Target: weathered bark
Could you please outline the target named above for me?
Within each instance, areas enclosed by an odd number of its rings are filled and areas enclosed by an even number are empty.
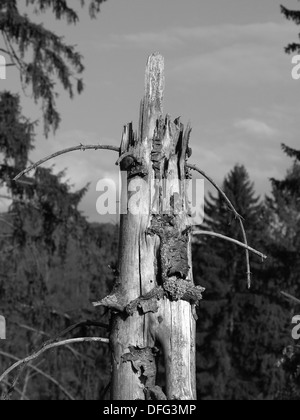
[[[190,153],[188,145],[191,130],[189,126],[185,130],[179,119],[172,122],[170,116],[162,117],[162,107],[164,88],[164,61],[160,55],[154,54],[149,59],[146,71],[146,81],[145,96],[141,104],[139,131],[135,134],[131,123],[125,127],[122,141],[120,162],[121,170],[128,172],[128,183],[123,186],[122,199],[124,204],[127,194],[129,202],[135,198],[136,186],[137,181],[144,180],[139,192],[139,214],[132,214],[130,207],[127,214],[121,216],[120,238],[119,274],[113,293],[101,303],[113,311],[111,341],[113,370],[112,375],[112,400],[141,400],[150,399],[189,400],[196,399],[196,376],[195,355],[196,349],[195,306],[201,299],[202,288],[194,286],[192,270],[191,243],[185,185],[185,181],[188,176],[186,169],[186,160]],[[164,354],[166,373],[166,397],[156,381],[157,347],[161,348]]]

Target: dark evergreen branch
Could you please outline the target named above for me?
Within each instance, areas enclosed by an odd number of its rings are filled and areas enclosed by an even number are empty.
[[[300,161],[300,151],[293,149],[289,147],[284,144],[281,145],[283,151],[289,156],[289,157],[294,158]]]
[[[32,87],[34,101],[42,100],[45,134],[47,136],[51,127],[54,131],[58,128],[61,119],[56,107],[56,79],[60,82],[65,90],[73,97],[73,83],[77,84],[77,93],[81,93],[83,89],[83,81],[76,76],[84,72],[83,58],[74,45],[67,45],[64,38],[47,29],[43,24],[36,23],[30,19],[28,15],[19,9],[17,0],[1,0],[0,29],[6,47],[1,50],[11,57],[12,61],[9,66],[16,65],[20,73],[21,83],[24,91],[27,86]],[[36,14],[50,10],[57,20],[66,19],[67,23],[75,25],[79,20],[79,16],[73,5],[69,6],[67,0],[26,0],[26,6],[33,5]],[[106,0],[88,0],[90,16],[94,19],[100,11],[100,4]],[[80,0],[79,7],[83,7],[87,2]]]
[[[288,9],[282,5],[281,6],[281,12],[285,17],[287,20],[295,22],[296,26],[300,24],[300,11],[298,10],[292,10]],[[291,54],[300,51],[300,44],[298,43],[290,43],[285,49],[286,54]]]
[[[20,173],[12,180],[17,182],[20,178],[43,164],[48,161],[65,154],[76,151],[95,150],[108,150],[118,152],[121,150],[117,147],[113,146],[90,145],[89,145],[79,145],[81,146],[73,147],[69,148],[55,153],[35,163]]]

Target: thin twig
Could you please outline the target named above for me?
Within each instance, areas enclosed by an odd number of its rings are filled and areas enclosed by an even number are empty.
[[[76,151],[97,150],[108,150],[118,152],[121,150],[117,147],[112,146],[90,145],[83,145],[81,144],[80,146],[74,147],[69,148],[55,153],[47,157],[40,160],[29,167],[16,176],[13,180],[17,182],[20,178],[41,165],[48,161],[65,154]]]
[[[108,329],[107,325],[100,322],[99,322],[87,320],[78,323],[69,327],[63,331],[59,333],[53,338],[49,340],[42,347],[38,352],[46,347],[56,342],[60,337],[64,337],[65,336],[74,330],[81,327],[87,326],[92,327],[96,327]],[[18,373],[15,378],[10,388],[10,389],[9,393],[14,392],[13,391],[19,380],[23,372],[27,365],[23,364],[20,368]],[[14,360],[19,360],[18,358]],[[69,348],[69,346],[66,347]]]
[[[47,342],[46,342],[44,346],[46,346],[56,342],[59,339],[66,336],[66,335],[70,333],[76,329],[83,327],[97,327],[107,329],[109,328],[109,326],[103,323],[95,321],[85,320],[87,321],[82,321],[75,324],[69,327],[63,331],[59,333],[52,339]]]
[[[15,392],[20,395],[20,396],[22,399],[23,400],[29,400],[29,399],[25,394],[24,396],[23,390],[22,392],[19,388],[15,388]],[[9,387],[10,387],[10,385],[8,381],[4,380],[3,383]]]
[[[23,391],[21,397],[22,402],[25,399],[28,385],[30,379],[30,375],[29,371],[27,371],[23,387]]]
[[[32,327],[18,323],[15,323],[17,326],[23,329],[39,335],[42,336],[46,337],[49,339],[51,336],[43,331],[38,330]],[[88,359],[86,356],[75,350],[70,346],[66,346],[66,350],[67,348],[73,355],[73,356],[82,358],[83,359]]]
[[[26,365],[40,357],[42,354],[52,349],[64,346],[69,345],[80,343],[87,343],[96,342],[100,343],[109,344],[109,339],[100,338],[96,337],[88,337],[84,338],[79,338],[61,341],[62,342],[53,343],[44,347],[39,351],[21,360],[19,360],[4,372],[0,377],[0,383],[13,371],[19,367]]]
[[[14,229],[15,228],[13,224],[9,222],[4,218],[0,217],[0,222],[5,224],[10,227]]]
[[[228,205],[235,215],[235,217],[243,220],[243,218],[236,210],[234,206],[223,190],[216,184],[214,180],[198,167],[195,165],[187,164],[187,168],[195,171],[202,175],[203,177],[207,179],[222,196],[227,203]]]
[[[34,354],[40,353],[44,349],[56,343],[60,338],[64,337],[71,332],[78,328],[85,327],[93,327],[108,328],[105,324],[94,321],[85,320],[69,327],[63,331],[58,333],[55,337],[50,339],[38,350],[36,350]],[[26,364],[22,364],[17,375],[16,376],[13,382],[11,389],[14,389],[14,387],[18,382],[23,372],[26,367]]]
[[[234,206],[223,190],[217,185],[215,181],[202,170],[198,167],[194,165],[187,164],[187,168],[195,171],[202,175],[205,178],[212,184],[221,195],[227,203],[229,207],[233,212],[235,216],[239,221],[241,228],[242,233],[244,242],[247,247],[248,247],[248,241],[243,222],[243,218],[236,210]],[[247,275],[247,279],[248,287],[250,290],[251,286],[251,273],[250,260],[249,251],[250,250],[246,249],[246,253]]]
[[[286,298],[298,304],[300,304],[300,300],[289,294],[285,292],[281,292],[281,296],[282,295]]]
[[[244,248],[244,249],[248,249],[251,252],[259,256],[264,260],[267,259],[267,256],[260,252],[248,246],[241,242],[229,237],[225,236],[221,234],[216,233],[207,231],[193,231],[192,234],[195,235],[203,235],[215,237],[226,240]]]
[[[61,391],[61,392],[65,394],[68,399],[75,401],[75,399],[58,381],[48,374],[44,372],[35,366],[31,364],[28,364],[27,367],[28,367],[36,372],[51,382],[58,387]],[[7,353],[0,351],[0,355],[1,355],[12,360],[20,361],[20,359],[8,353]],[[16,386],[12,386],[8,392],[9,394],[14,391],[15,387]]]
[[[4,53],[8,55],[10,55],[9,51],[2,48],[0,48],[0,52]]]

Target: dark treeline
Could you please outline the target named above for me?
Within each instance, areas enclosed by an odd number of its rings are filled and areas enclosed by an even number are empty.
[[[297,352],[293,345],[291,320],[300,308],[284,298],[280,292],[284,291],[295,296],[299,296],[300,261],[299,257],[300,209],[300,174],[299,153],[284,146],[284,150],[294,161],[284,180],[272,180],[272,193],[263,200],[256,196],[254,187],[245,168],[237,165],[224,180],[223,188],[236,207],[237,211],[243,216],[251,245],[268,255],[268,261],[262,264],[257,257],[252,257],[253,284],[249,292],[245,279],[245,270],[244,253],[233,246],[211,238],[200,239],[194,246],[195,277],[207,290],[205,297],[199,308],[198,337],[198,381],[199,397],[205,399],[256,399],[295,398],[300,397],[298,386],[298,361]],[[237,222],[228,210],[221,197],[211,197],[207,199],[205,228],[241,240]]]
[[[1,341],[0,354],[0,369],[1,373],[18,358],[22,358],[39,348],[45,342],[70,326],[86,320],[108,324],[108,317],[101,311],[95,311],[90,303],[108,294],[112,287],[117,258],[118,227],[110,225],[89,224],[78,210],[78,206],[87,189],[74,192],[70,192],[70,187],[61,180],[63,174],[54,175],[51,170],[39,168],[32,179],[24,177],[20,183],[11,182],[12,176],[21,169],[27,161],[27,154],[31,146],[31,134],[29,123],[21,117],[18,97],[5,93],[0,95],[0,152],[3,158],[0,168],[0,185],[5,185],[12,200],[8,212],[0,215],[0,314],[7,318],[7,341]],[[51,376],[76,399],[101,399],[110,379],[109,346],[84,344],[73,348],[64,348],[50,352],[35,364],[42,372]],[[21,381],[23,398],[38,399],[59,399],[65,396],[59,387],[31,368],[27,368]],[[66,338],[95,336],[108,337],[107,329],[87,327],[78,329]],[[24,139],[24,133],[28,132],[28,137]],[[17,392],[14,397],[21,398]]]

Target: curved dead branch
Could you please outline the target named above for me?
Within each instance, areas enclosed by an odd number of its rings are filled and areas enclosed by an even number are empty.
[[[76,329],[84,326],[89,327],[97,327],[107,329],[108,327],[107,325],[100,322],[85,320],[87,321],[82,321],[75,324],[69,327],[63,331],[58,333],[55,337],[49,340],[38,350],[34,354],[34,355],[38,354],[38,356],[48,349],[53,345],[57,345],[58,340],[63,337],[70,333]],[[9,393],[13,391],[21,376],[26,366],[29,366],[36,370],[35,367],[29,364],[23,360],[20,366],[18,373],[15,378],[11,386]],[[70,347],[70,343],[68,341],[64,341],[66,347]],[[72,400],[74,398],[70,398],[70,394],[68,395],[64,392],[68,397],[68,398]],[[19,361],[19,358],[13,359]],[[39,372],[37,373],[43,374],[43,372]],[[51,376],[47,378],[51,380]],[[59,386],[58,382],[56,385]],[[101,340],[106,340],[105,338]]]
[[[196,165],[187,164],[186,167],[199,173],[213,185],[215,189],[219,192],[226,202],[231,210],[232,210],[235,216],[239,221],[243,237],[244,243],[248,248],[248,241],[246,233],[243,222],[243,218],[236,210],[234,206],[223,190],[217,185],[215,181]],[[247,277],[248,287],[250,290],[251,286],[251,273],[250,260],[249,251],[246,247],[246,253],[247,273]]]
[[[44,372],[35,366],[29,363],[28,365],[27,363],[27,367],[31,369],[51,382],[60,389],[61,392],[70,400],[75,401],[75,399],[60,383],[51,376],[48,374]],[[10,360],[20,361],[20,359],[8,353],[7,353],[0,351],[0,355],[7,358],[12,359]],[[8,393],[9,394],[14,391],[15,387],[15,383],[14,385],[10,386]],[[2,398],[0,395],[0,400],[3,399],[7,399],[7,395]]]
[[[120,148],[119,147],[103,145],[82,145],[81,143],[81,145],[74,147],[69,148],[55,153],[49,156],[44,158],[30,166],[26,169],[17,175],[13,180],[13,181],[17,181],[23,176],[40,166],[46,162],[65,154],[76,151],[97,150],[108,150],[116,152],[120,152]]]
[[[22,366],[27,365],[38,358],[44,353],[52,349],[60,347],[74,344],[79,343],[88,343],[95,342],[109,344],[109,339],[100,338],[94,337],[87,337],[85,338],[79,338],[61,341],[45,346],[40,350],[29,356],[21,360],[19,360],[4,372],[0,377],[0,383],[12,372],[16,369]]]
[[[264,260],[268,258],[267,256],[251,247],[246,245],[243,243],[232,238],[225,236],[221,234],[216,233],[207,231],[193,231],[192,234],[195,235],[199,235],[216,237],[233,243],[259,256]]]

